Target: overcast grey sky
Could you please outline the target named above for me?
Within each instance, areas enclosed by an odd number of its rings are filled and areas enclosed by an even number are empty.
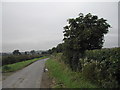
[[[117,47],[118,45],[118,3],[116,2],[25,2],[5,2],[3,3],[2,4],[2,37],[3,51],[6,52],[11,52],[16,49],[19,49],[20,51],[33,50],[31,49],[38,50],[46,50],[53,47],[62,42],[63,36],[63,28],[67,23],[66,19],[67,20],[69,18],[77,17],[79,13],[85,13],[83,14],[91,13],[98,16],[100,18],[102,17],[108,20],[108,22],[112,27],[107,35],[105,35],[105,40],[104,47],[106,48],[113,47]]]

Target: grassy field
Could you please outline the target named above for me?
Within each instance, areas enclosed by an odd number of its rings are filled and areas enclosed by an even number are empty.
[[[42,58],[37,58],[30,60],[20,62],[12,64],[6,65],[5,65],[2,67],[2,71],[3,73],[8,72],[13,72],[21,69],[25,67],[38,60],[43,59],[48,57],[40,57]]]
[[[55,83],[52,88],[97,88],[97,86],[92,84],[88,81],[87,81],[82,77],[81,73],[77,72],[74,72],[69,69],[65,64],[53,58],[48,60],[47,59],[46,65],[48,68],[50,77],[54,79],[52,80],[55,80]]]

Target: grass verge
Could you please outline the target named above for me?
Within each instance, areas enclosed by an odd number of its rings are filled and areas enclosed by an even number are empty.
[[[40,57],[42,58],[37,58],[29,60],[16,63],[2,66],[2,72],[4,73],[9,72],[13,72],[21,69],[29,65],[38,60],[43,59],[48,57]]]
[[[96,87],[98,86],[94,85],[88,81],[87,81],[83,78],[81,73],[77,72],[74,72],[69,69],[65,64],[55,59],[50,59],[46,61],[46,65],[49,70],[49,74],[52,79],[53,77],[54,85],[53,84],[52,88],[98,88]]]

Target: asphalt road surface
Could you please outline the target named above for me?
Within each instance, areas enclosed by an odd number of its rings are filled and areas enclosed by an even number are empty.
[[[2,88],[40,88],[41,81],[42,77],[43,70],[45,63],[45,62],[48,58],[40,60],[39,60],[28,66],[21,70],[20,70],[8,77],[4,80],[3,80],[2,84]]]

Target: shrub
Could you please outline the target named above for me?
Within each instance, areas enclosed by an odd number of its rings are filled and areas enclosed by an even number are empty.
[[[93,63],[89,63],[85,66],[84,67],[82,72],[85,78],[86,78],[90,80],[95,81],[96,79],[96,75],[95,77],[96,74],[95,69],[96,65],[93,61]]]
[[[80,60],[81,70],[86,79],[88,79],[93,82],[96,83],[98,83],[101,87],[108,88],[115,88],[120,87],[120,66],[119,68],[120,64],[120,48],[111,48],[113,49],[108,49],[94,50],[90,50],[85,52],[85,57],[81,59]]]
[[[9,66],[4,66],[2,69],[2,71],[6,70],[7,71],[11,69]]]

